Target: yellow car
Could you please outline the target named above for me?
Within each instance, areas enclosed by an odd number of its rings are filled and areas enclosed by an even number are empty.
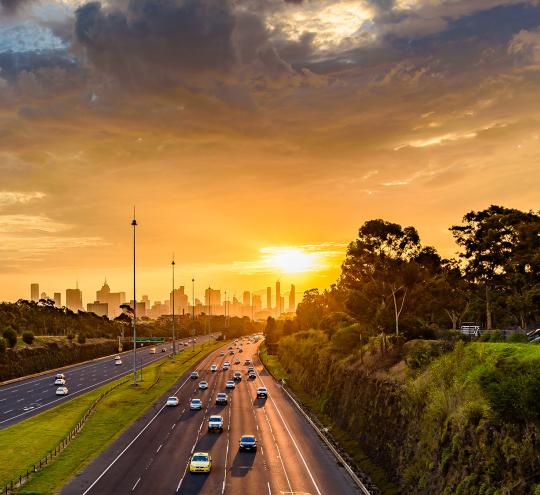
[[[192,455],[189,468],[191,473],[210,473],[212,465],[212,461],[211,457],[209,453],[197,452]]]

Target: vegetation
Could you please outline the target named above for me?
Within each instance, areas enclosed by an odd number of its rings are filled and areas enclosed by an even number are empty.
[[[24,331],[22,334],[22,338],[23,342],[29,345],[32,345],[35,337],[32,331]]]
[[[10,327],[6,327],[3,333],[3,337],[10,348],[14,348],[17,343],[17,333]]]
[[[62,453],[48,467],[31,478],[18,493],[37,494],[47,494],[54,493],[71,477],[107,447],[135,420],[178,380],[178,377],[204,356],[224,343],[209,343],[195,345],[195,352],[185,350],[174,363],[171,359],[166,359],[144,368],[144,380],[136,389],[124,378],[108,384],[34,417],[0,431],[0,444],[4,446],[0,453],[0,486],[32,467],[34,462],[42,458],[61,441],[80,419],[86,410],[101,393],[119,382],[125,382],[104,398],[95,409],[82,431]],[[41,432],[36,437],[36,431]]]

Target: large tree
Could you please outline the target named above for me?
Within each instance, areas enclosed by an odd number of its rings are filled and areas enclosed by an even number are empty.
[[[493,323],[492,293],[495,289],[504,294],[505,303],[509,310],[513,312],[522,327],[525,328],[537,309],[537,295],[540,291],[540,216],[534,212],[523,212],[519,210],[493,205],[484,210],[468,212],[463,218],[462,224],[453,226],[450,229],[462,251],[460,255],[467,278],[473,283],[484,286],[484,300],[487,329],[492,329]]]

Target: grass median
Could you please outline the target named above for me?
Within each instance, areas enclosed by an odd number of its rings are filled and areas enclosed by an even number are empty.
[[[0,431],[0,488],[27,470],[33,468],[35,462],[44,458],[63,439],[82,417],[84,413],[101,393],[120,382],[124,382],[116,388],[100,402],[80,433],[60,455],[47,467],[33,476],[17,493],[28,495],[33,494],[49,494],[57,492],[69,479],[113,442],[163,394],[175,383],[182,374],[203,357],[224,344],[223,341],[195,345],[195,353],[190,348],[179,354],[175,362],[167,358],[144,368],[143,375],[144,381],[136,388],[132,386],[129,379],[121,378],[34,417]]]

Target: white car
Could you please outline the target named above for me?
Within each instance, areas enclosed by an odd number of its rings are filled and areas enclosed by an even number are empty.
[[[212,372],[216,372],[217,370],[218,369],[216,364],[212,364],[210,368],[211,373]]]
[[[234,362],[236,365],[240,364],[240,359],[238,358],[236,358]]]
[[[222,432],[223,430],[223,417],[219,415],[211,415],[208,421],[208,431],[215,431]]]
[[[154,347],[150,349],[150,354],[156,354],[156,348]]]
[[[230,366],[230,363],[226,362],[223,365],[222,369],[224,370],[228,370]]]
[[[223,352],[224,351],[220,352],[220,356],[222,357],[226,354]]]
[[[122,360],[121,360],[120,356],[117,356],[115,359],[115,365],[120,365],[122,364]]]
[[[68,390],[67,387],[63,386],[59,387],[58,387],[56,391],[56,395],[63,396],[64,396],[68,394]]]
[[[191,379],[195,379],[199,378],[199,375],[197,371],[193,371],[191,374]]]
[[[235,382],[232,380],[228,380],[226,383],[226,388],[229,389],[234,389],[235,387]]]
[[[192,399],[190,402],[190,410],[201,410],[202,408],[202,401],[199,399]]]
[[[206,390],[208,388],[208,384],[207,382],[203,380],[204,381],[200,381],[198,386],[200,390]]]
[[[268,396],[268,391],[266,387],[258,387],[257,390],[257,398],[261,398],[266,399]]]
[[[55,386],[65,386],[66,382],[64,378],[57,378],[54,383]]]
[[[178,406],[179,402],[179,401],[178,397],[174,396],[172,396],[167,399],[166,406],[170,406],[175,407],[173,406]]]
[[[55,375],[55,379],[60,379],[58,378],[64,379],[65,377],[66,376],[62,373],[57,374]]]

